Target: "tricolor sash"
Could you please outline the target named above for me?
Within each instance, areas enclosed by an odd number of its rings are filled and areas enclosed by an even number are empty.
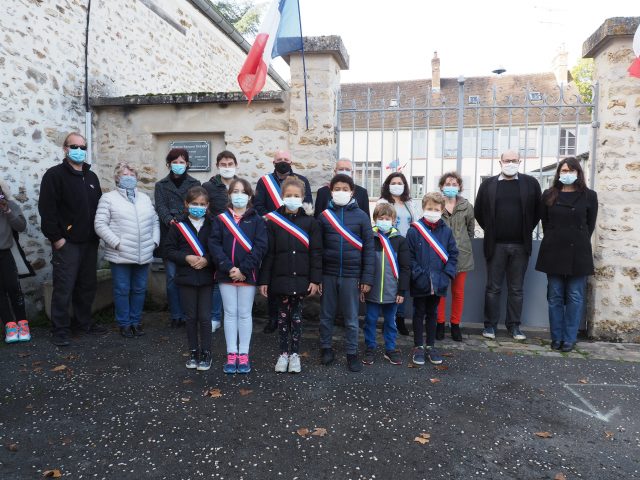
[[[410,224],[413,225],[425,240],[432,248],[435,252],[441,259],[443,263],[447,263],[448,259],[448,254],[446,250],[438,241],[420,221]]]
[[[382,232],[378,231],[378,237],[380,241],[385,255],[390,264],[393,275],[396,280],[399,276],[399,270],[396,253],[393,248],[389,240]]]
[[[273,174],[266,174],[261,178],[269,195],[277,209],[284,205],[281,196],[281,192],[280,187],[278,183]]]
[[[284,216],[275,211],[265,214],[265,218],[272,221],[286,231],[299,240],[305,247],[309,248],[309,238],[306,232],[292,222]]]
[[[235,222],[231,215],[227,212],[224,212],[218,215],[218,217],[246,252],[251,252],[252,248],[252,244],[246,235],[238,226]]]
[[[185,222],[179,222],[175,224],[178,229],[184,238],[190,246],[196,255],[202,257],[204,256],[204,249],[198,238]]]
[[[355,248],[361,251],[363,246],[362,240],[356,235],[344,226],[332,210],[327,209],[322,212],[322,214],[336,231],[342,237],[350,244]]]

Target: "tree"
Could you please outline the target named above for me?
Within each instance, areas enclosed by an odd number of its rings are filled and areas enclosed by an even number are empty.
[[[214,6],[224,18],[230,22],[238,31],[244,35],[252,37],[258,33],[259,23],[264,4],[256,5],[252,1],[246,0],[240,0],[238,1],[217,1],[213,3]]]
[[[571,74],[574,82],[579,92],[582,101],[586,103],[591,103],[593,92],[592,88],[594,67],[593,59],[581,59],[571,70]]]

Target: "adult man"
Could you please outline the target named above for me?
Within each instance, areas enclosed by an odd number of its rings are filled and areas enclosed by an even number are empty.
[[[506,274],[508,291],[507,298],[507,311],[505,323],[510,335],[517,340],[523,340],[527,337],[520,331],[520,324],[523,301],[523,284],[532,248],[532,233],[540,218],[541,189],[537,180],[531,176],[517,173],[520,163],[519,153],[515,151],[505,151],[500,158],[501,173],[486,180],[480,186],[476,199],[474,211],[476,219],[484,231],[484,251],[487,269],[487,278],[485,294],[485,316],[483,336],[491,339],[495,338],[500,312],[500,299],[502,283]]]
[[[292,162],[290,152],[279,150],[274,153],[274,172],[263,176],[259,180],[256,187],[253,203],[254,207],[259,214],[263,216],[275,210],[283,205],[280,190],[280,186],[284,180],[289,176],[295,176],[304,182],[305,186],[305,193],[303,201],[303,209],[310,210],[313,204],[310,185],[308,179],[302,175],[294,174],[291,166]],[[268,297],[268,322],[263,331],[265,333],[273,333],[277,328],[277,305],[275,297]]]
[[[47,170],[42,178],[38,207],[41,218],[41,229],[52,245],[52,271],[53,291],[51,305],[51,316],[53,337],[52,342],[58,346],[68,346],[72,328],[82,333],[103,334],[107,329],[93,323],[91,317],[91,309],[97,286],[96,270],[97,262],[98,238],[94,229],[94,221],[98,202],[101,196],[101,188],[97,175],[90,170],[90,164],[86,163],[86,140],[81,134],[74,132],[67,135],[63,143],[64,158],[61,163]],[[69,318],[69,302],[73,305],[74,319]]]
[[[320,188],[317,193],[314,212],[314,216],[317,218],[328,206],[328,204],[331,199],[331,193],[327,185]],[[370,216],[369,199],[367,190],[361,186],[355,185],[354,199],[355,199],[360,209]],[[343,174],[353,177],[353,165],[350,159],[346,158],[341,158],[336,163],[333,171],[334,175]]]
[[[237,178],[237,160],[235,156],[232,152],[226,150],[218,153],[215,164],[220,172],[202,185],[208,193],[209,197],[209,211],[211,215],[216,216],[226,211],[229,202],[228,191],[228,187],[233,179]],[[213,290],[211,319],[212,327],[212,333],[220,328],[222,324],[222,301],[218,284],[216,283]]]

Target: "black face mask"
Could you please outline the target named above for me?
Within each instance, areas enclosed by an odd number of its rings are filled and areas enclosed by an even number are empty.
[[[285,162],[275,163],[275,171],[281,174],[286,174],[291,172],[291,164]]]

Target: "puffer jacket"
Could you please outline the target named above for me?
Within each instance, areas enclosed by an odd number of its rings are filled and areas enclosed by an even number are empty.
[[[389,232],[387,236],[392,247],[396,254],[397,262],[399,270],[399,279],[394,277],[390,262],[384,252],[379,236],[378,227],[373,227],[375,247],[375,276],[374,283],[370,291],[366,297],[366,301],[380,304],[395,303],[397,295],[405,296],[409,288],[410,272],[410,260],[409,251],[404,237],[402,237],[396,228],[392,228]]]
[[[354,247],[341,236],[328,221],[324,214],[320,213],[319,220],[323,241],[323,275],[327,275],[348,278],[359,278],[362,284],[373,285],[375,256],[373,234],[369,217],[359,208],[357,203],[353,198],[345,207],[336,206],[330,200],[328,209],[332,210],[343,225],[362,240],[363,246],[361,251]]]
[[[105,243],[105,260],[119,264],[147,264],[153,260],[153,252],[160,242],[160,233],[158,217],[150,199],[146,194],[136,190],[135,201],[131,202],[127,197],[125,190],[119,188],[103,195],[99,201],[94,224],[96,233]]]
[[[451,214],[444,208],[442,218],[448,226],[452,229],[458,250],[458,257],[457,272],[465,272],[472,271],[474,268],[472,245],[471,241],[474,237],[475,219],[473,206],[465,197],[457,196],[457,202]]]
[[[419,220],[448,253],[448,260],[446,265],[413,225],[409,229],[406,240],[409,248],[411,261],[411,274],[410,291],[412,297],[419,297],[431,295],[446,296],[449,284],[456,274],[458,251],[452,231],[443,220],[439,220],[434,229],[429,226],[423,218]]]

